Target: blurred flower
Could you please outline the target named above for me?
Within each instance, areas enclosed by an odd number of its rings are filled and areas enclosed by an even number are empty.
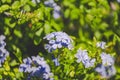
[[[49,50],[48,51],[48,52],[52,52],[52,51],[57,49],[58,48],[66,47],[71,50],[73,47],[71,43],[72,43],[72,39],[64,32],[53,32],[47,35],[42,39],[44,39],[48,40],[48,44],[45,45],[45,49]]]
[[[39,3],[40,3],[41,0],[32,0],[32,2],[36,4]]]
[[[56,5],[55,7],[54,5],[53,17],[56,19],[60,17],[60,6]]]
[[[24,63],[20,65],[19,70],[22,72],[31,72],[31,68],[30,70],[32,62],[32,61],[29,57],[24,59],[23,60]]]
[[[116,74],[116,70],[114,66],[114,59],[111,55],[110,57],[110,54],[105,54],[107,53],[102,52],[100,56],[101,56],[102,62],[102,64],[98,65],[95,69],[96,72],[100,73],[100,75],[104,78],[109,78]]]
[[[5,41],[4,43],[5,37],[4,35],[0,35],[0,48],[4,48],[6,45]]]
[[[77,62],[80,63],[82,61],[89,59],[88,54],[86,50],[79,50],[78,49],[77,54],[75,54],[76,59],[77,57]]]
[[[50,7],[54,7],[54,2],[55,4],[54,0],[48,0],[44,2],[45,5]]]
[[[60,57],[56,58],[53,56],[55,55],[52,55],[52,61],[54,62],[55,66],[59,66],[60,64],[58,60],[59,58]]]
[[[55,10],[53,12],[53,17],[56,19],[60,17],[60,12]]]
[[[116,70],[114,66],[113,65],[111,66],[105,66],[101,64],[102,65],[98,65],[95,69],[95,71],[99,73],[103,78],[109,78],[116,74]]]
[[[76,59],[77,57],[77,61],[78,63],[82,62],[85,66],[85,68],[88,68],[94,66],[95,59],[90,59],[86,50],[79,50],[78,49],[77,54],[75,54]]]
[[[112,56],[109,55],[111,54],[107,54],[103,52],[102,52],[101,56],[100,54],[102,60],[102,64],[105,66],[110,66],[114,64],[114,60]]]
[[[85,66],[85,68],[93,67],[96,60],[97,59],[85,59],[87,60],[83,60],[82,62]]]
[[[40,77],[42,79],[47,80],[51,80],[54,78],[50,78],[54,75],[50,72],[50,67],[49,66],[46,62],[43,57],[37,56],[32,56],[32,58],[28,58],[30,57],[23,59],[23,64],[20,65],[19,70],[21,72],[25,72],[30,73],[30,76],[27,77],[29,77],[33,76],[34,77]]]
[[[53,58],[53,61],[57,67],[58,66],[60,65],[58,59],[59,58],[55,58],[54,60]]]
[[[2,65],[1,64],[5,62],[3,61],[5,61],[7,56],[9,55],[9,52],[5,49],[6,43],[4,42],[5,36],[4,35],[0,35],[0,64],[0,68]]]
[[[120,0],[117,0],[118,3],[120,3]]]
[[[96,46],[102,48],[100,49],[105,49],[106,48],[105,44],[106,46],[106,42],[105,42],[101,41],[103,42],[98,42],[96,45]]]
[[[52,7],[54,9],[53,12],[53,16],[56,20],[57,19],[60,17],[60,6],[57,5],[54,1],[55,0],[47,0],[49,1],[45,1],[44,4],[49,7]]]

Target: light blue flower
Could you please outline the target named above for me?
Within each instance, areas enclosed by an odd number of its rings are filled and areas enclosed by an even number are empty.
[[[89,59],[88,54],[86,50],[81,50],[79,49],[75,55],[76,59],[77,57],[77,61],[79,64],[82,60],[83,63],[84,61]]]
[[[75,55],[75,56],[77,59],[77,63],[83,62],[82,63],[84,64],[85,68],[93,67],[96,60],[97,59],[90,59],[90,56],[89,58],[88,54],[86,50],[81,50],[79,49]]]
[[[59,57],[60,56],[56,57],[52,54],[52,61],[54,62],[55,66],[59,66],[60,65],[59,61]]]
[[[107,53],[102,52],[100,56],[101,56],[102,62],[103,65],[106,66],[110,66],[114,64],[114,58],[109,54],[105,54]]]
[[[31,65],[23,64],[21,64],[19,68],[19,71],[22,72],[29,72],[30,74],[31,70],[30,67],[31,69]]]
[[[44,39],[48,40],[48,44],[45,44],[45,49],[49,50],[48,51],[48,52],[52,52],[52,51],[57,49],[60,48],[58,49],[65,47],[66,47],[71,50],[73,47],[72,43],[72,39],[64,32],[53,32],[47,35],[42,39]]]
[[[83,60],[82,62],[85,66],[85,68],[93,67],[96,60],[97,59],[85,59],[87,60]]]
[[[5,41],[3,40],[5,40],[5,36],[4,35],[0,35],[0,48],[2,48],[3,49],[6,45]]]
[[[57,5],[54,1],[55,0],[48,0],[44,2],[45,5],[49,7],[53,8],[53,17],[56,19],[60,18],[60,8],[61,10],[60,6]]]
[[[4,35],[0,35],[0,44],[1,54],[3,52],[4,54],[7,50],[5,48],[6,44],[4,40],[5,40],[5,36]]]
[[[0,42],[5,40],[6,37],[4,35],[0,35]]]
[[[101,65],[99,65],[96,69],[95,67],[95,71],[99,73],[101,73],[99,74],[103,77],[106,77],[106,75],[107,77],[106,70],[105,66]]]
[[[5,62],[3,61],[5,61],[7,56],[9,56],[9,52],[5,49],[6,44],[4,40],[5,38],[5,36],[4,35],[0,35],[0,67],[3,65],[1,64]]]
[[[105,78],[109,78],[115,75],[116,74],[116,70],[114,66],[113,65],[109,66],[99,65],[95,68],[95,71],[99,73],[101,76],[101,77]]]
[[[54,8],[53,15],[54,18],[56,19],[60,17],[60,6],[56,5]]]
[[[30,70],[32,62],[31,58],[28,57],[28,58],[23,59],[23,64],[20,65],[19,70],[21,72],[29,72],[30,74],[31,70],[31,68]]]
[[[30,65],[32,62],[31,58],[28,57],[28,58],[23,59],[23,61],[25,64]]]
[[[105,49],[106,47],[106,42],[102,41],[103,42],[98,42],[96,45],[96,46],[102,48],[100,49]]]
[[[48,0],[44,2],[45,5],[51,7],[53,7],[54,3],[55,3],[54,0]]]
[[[44,48],[47,50],[49,51],[47,52],[52,52],[54,50],[52,46],[48,44],[45,44]]]
[[[30,57],[23,59],[23,63],[20,65],[19,70],[21,72],[29,73],[29,76],[27,77],[39,77],[44,80],[50,80],[51,79],[52,80],[53,78],[52,79],[53,75],[50,71],[50,67],[49,66],[46,62],[43,57],[37,56],[32,56],[32,58],[28,58]]]
[[[44,58],[39,56],[32,56],[32,61],[33,61],[35,65],[42,65],[42,67],[45,63],[46,65],[46,61],[44,61]]]
[[[60,64],[58,60],[58,58],[55,58],[52,60],[55,64],[55,66],[59,66]]]
[[[49,77],[54,75],[51,73],[44,73],[43,76],[44,80],[54,80],[54,78],[51,78]]]

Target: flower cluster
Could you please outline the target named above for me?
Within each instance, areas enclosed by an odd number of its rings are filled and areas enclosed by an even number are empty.
[[[19,71],[29,73],[30,74],[29,78],[31,76],[38,77],[45,80],[53,80],[52,76],[53,78],[53,75],[50,71],[50,67],[49,66],[44,59],[45,58],[43,58],[39,56],[34,57],[36,56],[32,56],[32,58],[28,58],[30,57],[23,59],[23,64],[20,65],[19,70]]]
[[[44,2],[45,5],[53,8],[54,9],[53,12],[53,17],[56,19],[60,17],[60,6],[57,5],[54,1],[55,0],[49,0]]]
[[[52,52],[52,51],[57,49],[58,48],[66,47],[71,50],[73,48],[72,43],[72,39],[64,32],[53,32],[49,34],[44,37],[44,39],[48,40],[48,44],[45,44],[45,49],[49,50],[48,51],[48,52]]]
[[[9,55],[9,52],[5,49],[6,43],[4,42],[5,36],[4,35],[0,35],[0,64],[0,68],[2,65],[1,64],[5,62],[3,61],[5,61],[7,56]]]
[[[103,78],[109,78],[114,75],[116,74],[116,70],[114,66],[113,65],[111,66],[105,66],[101,64],[99,65],[95,68],[95,71],[99,73]]]
[[[82,62],[85,66],[85,68],[88,68],[94,66],[95,59],[90,59],[90,56],[89,58],[88,54],[86,50],[78,50],[76,55],[75,53],[75,55],[76,59],[77,57],[77,61],[78,63]]]
[[[96,45],[96,46],[102,48],[100,49],[105,49],[106,47],[106,42],[102,41],[103,42],[98,42]]]
[[[111,54],[107,54],[103,52],[102,52],[100,56],[101,56],[102,64],[97,66],[95,69],[96,72],[100,73],[100,75],[104,78],[108,78],[116,74],[116,71],[114,65],[114,60],[112,56],[109,55]]]

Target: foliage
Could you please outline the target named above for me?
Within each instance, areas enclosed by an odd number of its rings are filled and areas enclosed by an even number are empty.
[[[43,57],[49,65],[52,72],[54,76],[54,80],[81,80],[106,79],[106,77],[105,78],[101,77],[101,75],[95,71],[95,69],[98,65],[102,63],[102,60],[100,56],[102,52],[103,52],[110,55],[110,56],[114,57],[114,64],[111,66],[115,66],[116,72],[116,74],[107,78],[112,79],[116,79],[116,80],[120,79],[120,44],[120,18],[119,20],[120,14],[120,5],[119,0],[68,0],[15,0],[0,0],[0,35],[2,35],[6,36],[6,39],[4,40],[6,43],[5,49],[9,52],[9,56],[7,56],[5,61],[2,63],[0,62],[2,65],[0,68],[0,79],[8,80],[20,80],[27,79],[27,77],[28,73],[24,73],[19,71],[19,66],[23,63],[23,59],[28,57],[40,55],[38,56]],[[56,47],[55,50],[50,53],[44,47],[45,45],[48,41],[44,39],[45,36],[53,32],[61,32],[59,31],[67,33],[73,41],[72,43],[73,47],[72,51],[66,48],[66,47],[58,49]],[[88,60],[95,58],[96,60],[93,66],[88,68],[87,69],[84,65],[84,61],[79,63],[77,61],[77,57],[75,57],[76,54],[79,49],[82,50],[86,50],[87,52],[87,56],[89,56]],[[104,43],[106,44],[99,44],[97,43],[102,41],[106,42]],[[38,78],[31,78],[31,80],[38,80]],[[0,57],[2,53],[0,51]],[[58,65],[54,65],[56,64],[56,61]]]

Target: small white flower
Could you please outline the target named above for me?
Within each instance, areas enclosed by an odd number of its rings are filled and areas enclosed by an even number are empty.
[[[90,58],[88,56],[88,55],[86,50],[79,50],[78,49],[77,54],[75,54],[76,59],[77,57],[77,62],[80,63],[80,62]]]
[[[55,40],[51,40],[50,39],[49,44],[54,44],[55,42]]]
[[[102,52],[101,56],[100,54],[102,60],[102,64],[105,66],[110,66],[114,64],[114,59],[111,55],[110,57],[110,54],[105,54],[107,53]]]
[[[56,6],[55,5],[54,10],[59,11],[61,9],[60,6]]]
[[[96,60],[97,59],[91,59],[93,60],[87,59],[87,60],[84,64],[86,69],[87,68],[94,66],[94,64]]]
[[[106,42],[105,42],[101,41],[103,42],[98,42],[96,45],[96,46],[102,48],[100,49],[105,49],[106,47]]]
[[[61,10],[60,6],[57,5],[54,1],[55,0],[49,0],[44,2],[45,5],[54,9],[53,12],[53,16],[55,19],[60,18],[60,8]]]
[[[32,62],[32,61],[29,57],[25,59],[23,59],[23,62],[26,64],[31,64]]]
[[[6,37],[4,35],[0,35],[0,42],[4,40],[5,40]]]
[[[52,47],[53,49],[57,49],[57,44],[53,44]]]
[[[95,69],[96,72],[100,73],[102,77],[106,77],[107,76],[105,67],[102,65],[101,65],[96,68]]]
[[[53,17],[56,19],[60,18],[60,13],[56,11],[53,11]]]
[[[86,50],[79,50],[78,50],[76,55],[75,53],[75,57],[77,58],[77,63],[83,62],[82,63],[84,64],[85,68],[88,68],[94,66],[94,64],[96,60],[94,59],[90,59]]]
[[[99,66],[95,68],[95,71],[99,73],[103,78],[109,78],[116,74],[116,70],[114,66],[113,65],[109,66],[99,65]]]

